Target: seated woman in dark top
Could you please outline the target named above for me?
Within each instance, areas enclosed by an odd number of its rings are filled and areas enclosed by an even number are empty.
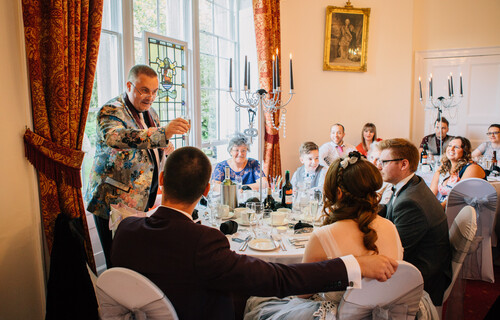
[[[212,180],[216,183],[222,182],[225,178],[225,167],[229,166],[230,170],[230,176],[232,181],[241,181],[242,185],[247,185],[254,190],[258,190],[260,184],[259,180],[261,177],[261,171],[259,162],[256,160],[251,158],[247,158],[247,153],[249,150],[249,146],[247,138],[243,134],[237,133],[230,141],[227,149],[232,158],[222,161],[216,165],[212,175]],[[264,175],[262,178],[262,184],[263,188],[267,188],[267,181]]]
[[[485,178],[485,173],[482,168],[471,160],[471,146],[470,142],[467,138],[456,136],[449,143],[443,156],[440,167],[436,170],[431,185],[431,189],[441,202],[444,208],[446,205],[446,201],[449,193],[454,186],[461,180],[469,178]]]

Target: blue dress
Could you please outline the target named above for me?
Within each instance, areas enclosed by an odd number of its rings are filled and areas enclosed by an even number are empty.
[[[242,184],[251,184],[255,183],[261,176],[260,169],[260,165],[258,161],[249,157],[247,163],[243,170],[236,172],[230,168],[230,177],[232,181],[237,181],[236,177],[241,178]],[[216,181],[222,182],[225,178],[225,167],[229,167],[227,160],[224,160],[216,165],[212,175],[212,179]]]

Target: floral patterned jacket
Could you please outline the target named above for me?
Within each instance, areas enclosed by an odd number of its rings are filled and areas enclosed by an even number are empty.
[[[168,141],[165,135],[165,129],[159,126],[159,117],[153,109],[148,110],[157,126],[144,129],[140,128],[124,100],[125,93],[104,104],[97,114],[97,142],[94,162],[85,198],[88,204],[87,210],[103,218],[109,218],[111,204],[123,203],[129,207],[144,211],[147,205],[154,169],[154,163],[147,149],[162,148],[167,147]]]

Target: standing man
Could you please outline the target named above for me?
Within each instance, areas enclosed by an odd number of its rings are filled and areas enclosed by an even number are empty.
[[[434,155],[441,155],[444,150],[445,151],[448,144],[453,138],[453,136],[448,136],[447,134],[449,130],[449,123],[446,118],[442,117],[440,123],[439,118],[435,121],[434,125],[435,133],[430,135],[425,136],[422,140],[419,149],[419,155],[421,152],[426,144],[429,152]],[[441,139],[442,143],[443,150],[439,147],[441,146]]]
[[[414,174],[419,162],[419,156],[417,148],[410,142],[404,139],[383,140],[380,144],[381,153],[377,163],[384,181],[392,184],[394,192],[387,205],[383,206],[379,214],[394,223],[399,233],[404,250],[404,260],[416,266],[422,274],[424,281],[424,288],[436,306],[442,305],[443,294],[451,281],[451,250],[449,240],[447,219],[439,202],[422,178]]]
[[[158,115],[151,107],[159,88],[159,83],[156,71],[147,65],[136,65],[130,70],[126,87],[126,92],[111,100],[101,107],[97,115],[97,145],[92,172],[85,197],[88,204],[87,210],[93,213],[106,260],[107,267],[110,268],[110,253],[112,236],[109,226],[110,205],[122,203],[127,206],[142,211],[147,211],[154,205],[158,188],[159,164],[165,151],[168,153],[173,147],[168,141],[174,134],[184,134],[189,128],[189,124],[186,120],[178,118],[173,120],[164,127],[160,127]]]
[[[121,222],[117,229],[113,243],[112,260],[114,266],[129,268],[146,276],[160,288],[172,303],[180,319],[234,319],[233,296],[239,297],[252,295],[281,297],[296,294],[345,290],[347,286],[357,287],[357,281],[361,280],[359,274],[384,281],[391,276],[397,266],[397,262],[384,256],[376,255],[357,257],[350,256],[314,263],[284,265],[266,262],[246,255],[240,255],[231,250],[228,240],[218,229],[193,223],[192,212],[202,195],[207,195],[210,189],[211,164],[207,156],[199,149],[192,147],[186,147],[175,150],[167,159],[160,180],[163,186],[162,205],[148,218],[128,217]]]
[[[332,126],[330,135],[331,141],[324,144],[320,147],[319,152],[319,164],[327,168],[336,159],[340,157],[344,157],[349,154],[349,152],[356,150],[354,146],[348,143],[344,142],[345,131],[343,124],[337,123]]]

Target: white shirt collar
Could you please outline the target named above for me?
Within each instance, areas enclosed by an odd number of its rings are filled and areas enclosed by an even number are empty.
[[[159,206],[167,208],[173,210],[174,210],[181,213],[187,217],[191,220],[193,221],[192,215],[186,212],[175,208],[162,205]]]
[[[409,180],[415,175],[415,173],[411,173],[411,174],[400,181],[395,185],[394,186],[395,189],[394,194],[394,199],[397,196],[402,187],[406,185]]]
[[[334,147],[340,146],[338,147],[344,147],[345,145],[344,141],[341,142],[341,144],[337,144],[332,141],[331,142]]]

